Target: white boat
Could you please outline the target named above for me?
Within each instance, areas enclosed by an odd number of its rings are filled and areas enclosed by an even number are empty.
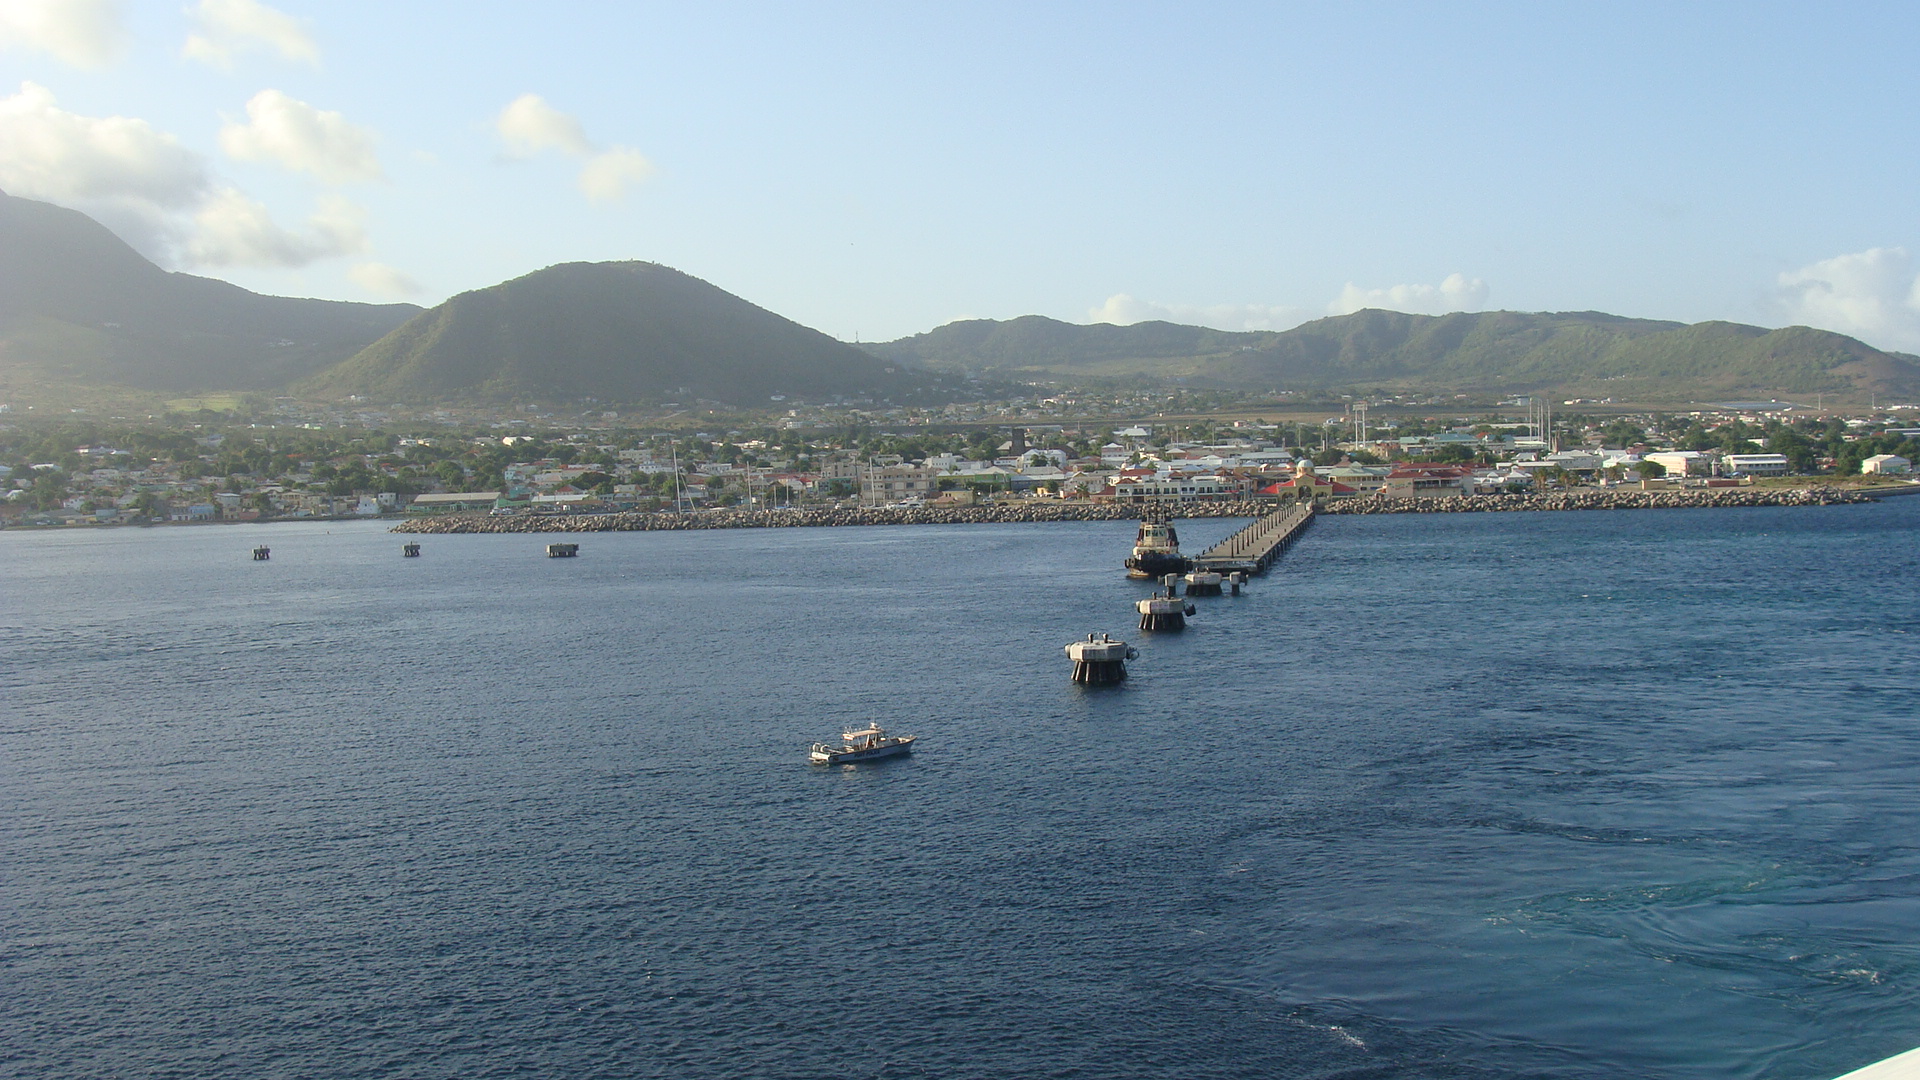
[[[836,748],[823,743],[815,743],[810,754],[810,761],[816,764],[831,765],[880,759],[910,753],[916,736],[889,736],[878,724],[867,728],[842,732],[844,745]]]

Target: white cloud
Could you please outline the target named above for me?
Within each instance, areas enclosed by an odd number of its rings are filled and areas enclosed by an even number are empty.
[[[201,0],[191,11],[199,32],[189,36],[182,49],[182,56],[223,69],[230,69],[237,54],[257,48],[271,49],[285,59],[299,61],[318,66],[320,54],[305,21],[253,0]]]
[[[1449,312],[1477,310],[1485,306],[1489,291],[1486,282],[1480,279],[1468,279],[1458,272],[1446,277],[1439,285],[1405,284],[1376,289],[1362,289],[1349,281],[1327,310],[1334,315],[1347,314],[1367,308],[1379,308],[1417,314],[1441,314]]]
[[[389,265],[376,262],[367,262],[354,265],[348,271],[349,278],[368,292],[385,298],[401,298],[419,295],[423,290],[422,286],[408,275]]]
[[[367,246],[360,209],[336,197],[323,198],[319,210],[309,219],[305,232],[295,233],[276,224],[265,206],[233,189],[223,189],[213,194],[194,215],[194,231],[185,246],[185,258],[194,265],[211,266],[298,267],[326,258],[364,251]]]
[[[653,164],[635,148],[617,145],[601,150],[588,136],[577,118],[553,108],[540,95],[527,93],[512,101],[496,116],[495,127],[510,157],[524,159],[551,149],[584,160],[577,181],[582,192],[593,202],[615,201],[624,196],[628,187],[646,180],[656,172]]]
[[[176,230],[170,219],[197,206],[213,187],[203,159],[172,136],[155,130],[143,120],[125,117],[86,117],[60,109],[50,90],[27,81],[16,95],[0,99],[0,188],[18,196],[46,200],[79,209],[99,219],[151,257],[164,258]]]
[[[555,149],[571,155],[584,157],[593,153],[595,148],[577,119],[553,108],[539,95],[528,93],[514,100],[496,117],[496,129],[511,155],[517,157],[530,157],[548,149]]]
[[[118,0],[0,0],[0,50],[18,44],[46,52],[71,65],[87,68],[103,67],[117,57],[126,40]]]
[[[137,118],[84,116],[62,110],[49,90],[29,82],[16,95],[0,99],[0,189],[18,196],[49,201],[88,213],[156,262],[202,266],[299,266],[321,259],[365,250],[361,211],[343,200],[328,197],[300,233],[277,226],[266,207],[215,180],[202,156]]]
[[[341,113],[321,110],[270,88],[257,93],[247,104],[248,123],[228,123],[220,130],[220,145],[229,156],[242,160],[271,162],[292,171],[308,172],[331,184],[377,179],[383,174],[374,149],[375,137],[371,130],[348,122]]]
[[[581,189],[591,200],[599,202],[616,200],[624,196],[627,185],[647,180],[655,171],[651,163],[635,149],[616,146],[589,159],[582,167],[578,181]]]
[[[1088,311],[1089,322],[1128,325],[1142,321],[1159,320],[1190,325],[1200,325],[1228,331],[1283,330],[1297,325],[1316,314],[1308,309],[1284,305],[1168,305],[1144,300],[1122,293],[1111,296],[1099,307]]]
[[[1880,348],[1920,350],[1920,281],[1905,247],[1876,248],[1826,259],[1778,276],[1776,303],[1789,321],[1859,337]]]

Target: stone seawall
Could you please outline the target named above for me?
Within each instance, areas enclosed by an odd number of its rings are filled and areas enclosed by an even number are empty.
[[[1874,502],[1871,496],[1852,490],[1830,487],[1815,487],[1803,489],[1712,489],[1696,491],[1590,490],[1533,494],[1483,495],[1425,498],[1363,497],[1336,501],[1320,507],[1323,513],[1337,514],[1600,510],[1778,506],[1818,506]]]
[[[600,514],[528,515],[455,514],[405,521],[391,531],[403,533],[508,533],[693,530],[708,529],[1008,523],[1139,519],[1141,506],[1051,501],[1038,501],[980,507],[820,509],[761,511],[712,510],[684,513],[623,512]],[[1320,512],[1333,514],[1636,509],[1749,506],[1806,506],[1872,502],[1870,496],[1833,487],[1787,490],[1725,489],[1701,492],[1588,491],[1526,495],[1489,495],[1423,499],[1356,498],[1321,504]],[[1277,509],[1275,502],[1183,503],[1175,514],[1184,519],[1260,517]]]
[[[700,530],[705,529],[1008,523],[1139,519],[1141,507],[1069,502],[1032,502],[981,507],[818,509],[763,511],[707,510],[684,513],[623,512],[603,514],[490,516],[470,513],[409,520],[391,531],[411,533],[496,533]],[[1224,517],[1256,517],[1272,511],[1271,504],[1236,502],[1195,504],[1180,507],[1177,515],[1183,518]]]

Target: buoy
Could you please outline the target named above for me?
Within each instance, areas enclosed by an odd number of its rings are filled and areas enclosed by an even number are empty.
[[[419,557],[421,546],[418,542],[410,542],[403,545],[403,556],[408,558]]]
[[[1166,594],[1156,594],[1151,598],[1138,601],[1135,606],[1140,615],[1139,629],[1146,631],[1175,631],[1184,630],[1186,617],[1195,613],[1196,609],[1190,604],[1176,596],[1170,591]]]
[[[1123,641],[1116,640],[1103,633],[1098,635],[1090,634],[1084,640],[1072,642],[1065,646],[1065,651],[1074,663],[1072,682],[1094,685],[1107,685],[1124,681],[1127,676],[1125,661],[1137,657],[1138,652]]]
[[[256,546],[252,551],[252,558],[256,561],[267,561],[270,557],[270,548],[265,545]]]

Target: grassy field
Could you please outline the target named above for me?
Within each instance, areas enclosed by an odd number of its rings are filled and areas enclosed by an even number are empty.
[[[237,393],[214,394],[203,397],[171,399],[165,402],[166,410],[173,412],[192,412],[204,409],[217,412],[228,412],[240,409],[244,403],[244,396]]]

